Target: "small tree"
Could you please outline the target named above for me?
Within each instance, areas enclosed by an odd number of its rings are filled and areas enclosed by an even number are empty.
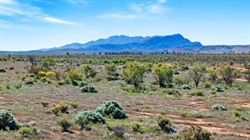
[[[50,57],[46,57],[43,61],[43,63],[42,64],[45,69],[45,71],[48,71],[50,66],[54,66],[55,64],[55,63],[54,59]]]
[[[157,81],[160,87],[165,87],[165,82],[170,83],[172,82],[173,78],[173,71],[171,67],[165,65],[159,64],[158,64],[153,67],[153,71],[156,77],[156,81]]]
[[[209,70],[209,79],[213,82],[215,82],[218,78],[217,72],[214,70]]]
[[[94,78],[96,76],[97,72],[92,68],[91,68],[89,64],[87,64],[83,66],[83,71],[85,78],[89,78],[90,77]]]
[[[144,66],[141,63],[134,61],[130,62],[129,61],[126,65],[126,66],[122,71],[122,75],[127,83],[129,84],[133,84],[135,88],[138,88],[139,87],[139,83],[141,83],[143,78],[143,76],[145,72],[146,71]]]
[[[203,64],[197,64],[193,66],[188,72],[189,75],[194,82],[196,87],[198,87],[199,84],[201,80],[204,76],[204,74],[206,71],[206,66]]]
[[[249,82],[247,83],[250,83],[250,63],[246,64],[244,64],[244,66],[246,70],[244,74],[245,79]]]
[[[225,81],[226,85],[232,87],[233,82],[237,79],[235,78],[239,78],[240,76],[240,71],[228,65],[228,66],[221,67],[219,70],[219,73],[224,81]]]
[[[113,74],[116,70],[116,68],[115,64],[108,64],[110,65],[106,65],[105,67],[108,75],[112,75],[112,72]]]

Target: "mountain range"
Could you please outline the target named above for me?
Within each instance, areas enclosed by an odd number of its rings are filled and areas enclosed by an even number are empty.
[[[17,54],[64,54],[68,53],[73,54],[89,53],[110,52],[119,52],[123,51],[140,52],[144,52],[144,53],[164,51],[167,52],[175,52],[198,53],[241,53],[246,52],[246,53],[250,52],[250,45],[221,45],[205,46],[198,42],[191,42],[189,39],[185,38],[180,34],[173,34],[175,35],[143,37],[139,36],[131,37],[123,35],[117,36],[119,35],[112,36],[106,39],[99,39],[95,41],[91,41],[83,44],[79,43],[75,43],[69,44],[59,47],[47,49],[43,49],[30,51],[8,52],[9,51],[0,52],[0,54],[10,54],[8,53]]]

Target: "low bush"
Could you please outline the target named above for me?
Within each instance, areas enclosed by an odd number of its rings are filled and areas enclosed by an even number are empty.
[[[204,96],[203,92],[201,91],[192,91],[194,92],[190,92],[189,95],[194,96]]]
[[[180,96],[181,95],[179,91],[180,90],[174,89],[169,90],[171,89],[165,89],[164,91],[163,89],[163,94],[174,95]]]
[[[42,106],[44,107],[48,107],[49,103],[48,101],[41,101]]]
[[[211,89],[213,91],[220,92],[224,92],[224,91],[221,87],[217,86],[212,86]]]
[[[162,115],[158,115],[156,119],[157,119],[157,122],[160,127],[164,132],[169,133],[176,133],[176,131],[172,125],[172,124],[169,118],[166,117]]]
[[[211,140],[211,133],[207,131],[202,129],[201,127],[197,126],[191,126],[191,127],[180,132],[175,136],[172,138],[175,140]]]
[[[211,82],[205,82],[204,85],[205,88],[211,88],[212,84]]]
[[[111,118],[118,119],[122,119],[127,118],[127,117],[124,110],[123,111],[123,107],[120,104],[115,101],[107,101],[105,102],[100,106],[96,109],[96,112],[98,112],[103,115],[106,116],[110,117]]]
[[[46,75],[46,72],[42,71],[39,71],[38,74],[38,76],[43,77],[47,76]]]
[[[13,116],[9,111],[4,109],[5,110],[0,110],[0,130],[15,130],[19,129],[19,127],[18,123],[14,120]]]
[[[62,128],[62,132],[68,132],[69,130],[68,131],[69,127],[73,124],[65,118],[61,118],[57,120],[57,124],[61,126]]]
[[[224,106],[220,104],[216,104],[212,106],[212,109],[222,111],[226,110],[228,109]]]
[[[81,129],[85,129],[83,128],[90,122],[96,123],[100,123],[105,124],[106,122],[104,118],[101,114],[96,112],[84,111],[85,112],[80,112],[77,114],[76,115],[73,120],[74,120],[74,123],[79,125]]]
[[[52,77],[50,78],[55,77],[56,77],[56,73],[52,71],[48,71],[50,72],[46,72],[46,76],[48,77]]]
[[[91,85],[86,85],[81,88],[81,92],[88,92],[93,93],[97,93],[97,91],[95,87]]]
[[[52,112],[56,115],[58,115],[59,112],[64,113],[66,113],[68,109],[68,105],[69,106],[67,103],[63,102],[62,102],[58,104],[52,108]]]
[[[22,127],[17,131],[24,137],[26,137],[30,135],[36,135],[37,133],[37,129],[34,127]]]
[[[141,124],[139,122],[135,121],[132,123],[132,128],[134,132],[141,132],[140,127],[141,129]]]
[[[240,111],[239,111],[235,109],[230,112],[232,113],[234,117],[240,117],[241,116]]]
[[[123,137],[126,132],[126,130],[120,126],[118,126],[113,129],[115,136],[119,137]]]
[[[185,90],[191,90],[191,87],[187,85],[182,85],[181,88]]]
[[[67,103],[67,104],[76,109],[77,107],[78,109],[78,104],[76,102],[70,101],[68,102]]]

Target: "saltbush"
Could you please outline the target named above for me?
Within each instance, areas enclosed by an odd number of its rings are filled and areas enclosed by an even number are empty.
[[[162,115],[158,115],[156,119],[157,119],[157,122],[161,129],[167,133],[176,133],[176,131],[172,125],[172,124],[169,118],[166,117]]]
[[[59,112],[64,113],[66,113],[68,109],[69,104],[65,103],[66,102],[62,102],[58,104],[52,108],[52,112],[56,115],[58,115]]]
[[[18,132],[24,137],[26,137],[30,135],[34,135],[37,134],[37,129],[34,127],[21,127]]]
[[[178,132],[180,133],[173,138],[175,140],[208,140],[212,139],[209,137],[211,137],[211,133],[207,131],[202,129],[201,127],[197,126],[191,126],[191,127],[180,132]]]
[[[212,86],[211,89],[213,91],[220,92],[224,92],[224,91],[221,87],[217,86]]]
[[[211,82],[205,82],[204,85],[205,88],[211,88],[212,84]]]
[[[15,130],[19,128],[19,127],[18,123],[14,120],[13,116],[9,111],[4,109],[5,110],[0,110],[0,130]]]
[[[182,89],[187,90],[191,90],[191,87],[187,85],[182,85],[182,87],[181,85]]]
[[[74,123],[79,125],[82,130],[88,123],[88,122],[99,123],[105,124],[106,122],[104,118],[101,114],[96,112],[84,111],[85,112],[80,112],[77,114],[76,115],[73,120],[74,120]]]
[[[68,128],[72,125],[70,121],[69,121],[65,118],[61,118],[57,120],[57,124],[61,126],[62,128],[62,132],[68,132]]]
[[[110,117],[111,118],[118,119],[122,119],[127,118],[127,117],[124,110],[123,111],[123,107],[120,104],[115,101],[107,101],[105,102],[100,106],[96,109],[96,112],[98,112],[103,115],[106,116]]]
[[[135,121],[132,123],[132,128],[134,132],[141,132],[140,127],[141,129],[141,124],[139,122]]]
[[[192,91],[194,92],[190,92],[189,95],[194,96],[204,96],[203,92],[201,91]]]
[[[96,93],[97,91],[95,87],[91,85],[86,85],[81,88],[81,92],[85,92]]]
[[[228,109],[224,106],[220,104],[216,104],[212,106],[212,109],[221,111],[226,110]]]

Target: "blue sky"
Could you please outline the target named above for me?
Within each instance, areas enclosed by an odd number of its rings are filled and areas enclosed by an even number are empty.
[[[205,45],[214,45],[225,44],[230,45],[235,44],[239,44],[243,45],[250,44],[250,0],[0,0],[0,50],[10,50],[14,51],[21,50],[32,50],[36,49],[57,47],[76,42],[83,43],[101,38],[106,38],[113,35],[144,36],[169,35],[179,33],[192,41],[199,41]]]

